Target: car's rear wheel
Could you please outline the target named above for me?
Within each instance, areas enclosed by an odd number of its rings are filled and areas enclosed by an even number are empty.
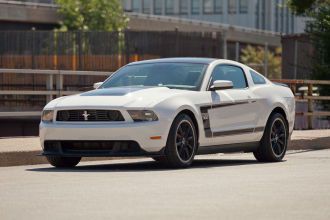
[[[80,162],[81,158],[82,157],[70,157],[52,156],[46,156],[46,158],[51,165],[55,167],[62,168],[70,168],[74,167]]]
[[[280,113],[276,113],[271,115],[268,121],[262,138],[260,142],[260,146],[258,148],[254,153],[256,159],[261,162],[278,162],[282,160],[285,155],[287,149],[288,137],[288,126],[286,120]]]
[[[180,114],[175,118],[171,127],[167,141],[165,152],[165,162],[170,166],[176,168],[183,168],[188,167],[192,164],[197,148],[198,144],[198,140],[195,126],[192,120],[188,115],[184,114]]]

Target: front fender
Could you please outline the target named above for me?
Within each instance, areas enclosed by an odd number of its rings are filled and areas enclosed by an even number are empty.
[[[174,99],[170,99],[158,104],[159,105],[155,106],[155,110],[159,115],[159,119],[167,122],[163,124],[165,125],[166,123],[167,136],[169,132],[172,124],[176,116],[181,112],[185,110],[192,112],[197,122],[198,126],[199,134],[201,134],[203,126],[200,110],[193,102],[188,99],[182,98],[178,98]]]

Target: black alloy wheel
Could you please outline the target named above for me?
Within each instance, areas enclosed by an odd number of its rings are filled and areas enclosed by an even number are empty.
[[[194,154],[195,138],[195,133],[192,126],[191,122],[187,120],[182,120],[179,125],[176,132],[176,148],[179,156],[181,160],[186,162],[189,161]]]
[[[282,161],[285,155],[287,149],[289,133],[288,127],[288,123],[283,115],[278,113],[274,113],[268,119],[264,133],[257,150],[253,152],[256,159],[261,162],[277,162]]]
[[[184,168],[188,167],[192,164],[195,154],[197,150],[198,142],[198,138],[195,125],[189,115],[184,114],[180,114],[174,119],[169,133],[165,150],[164,162],[171,167],[178,168]]]

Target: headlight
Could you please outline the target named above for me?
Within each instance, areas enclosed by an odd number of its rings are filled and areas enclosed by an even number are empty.
[[[54,111],[52,110],[44,110],[42,113],[42,118],[41,118],[43,122],[51,122],[53,121],[53,117]]]
[[[151,121],[157,121],[158,119],[157,115],[152,111],[148,110],[128,110],[128,112],[133,120],[134,120],[134,122]]]

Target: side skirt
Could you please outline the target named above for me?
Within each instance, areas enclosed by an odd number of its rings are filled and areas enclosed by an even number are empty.
[[[197,153],[197,155],[208,154],[223,153],[242,152],[252,152],[256,150],[259,146],[259,142],[250,142],[246,143],[229,144],[221,145],[203,146],[199,146]]]

